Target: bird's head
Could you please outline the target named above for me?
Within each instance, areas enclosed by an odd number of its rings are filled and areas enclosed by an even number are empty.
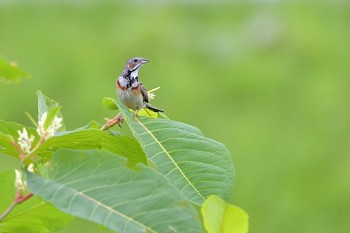
[[[146,59],[141,57],[135,57],[130,59],[129,59],[126,64],[126,68],[127,68],[129,72],[133,72],[138,70],[142,65],[150,61]]]

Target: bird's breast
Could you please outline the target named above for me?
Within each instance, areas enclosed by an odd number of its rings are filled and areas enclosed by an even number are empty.
[[[123,91],[127,90],[127,85],[125,85],[118,79],[117,78],[116,84],[116,88],[119,89],[123,90]]]
[[[132,76],[124,77],[122,76],[118,78],[116,85],[118,87],[121,89],[130,88],[134,88],[139,86],[139,81],[137,75],[136,77]]]

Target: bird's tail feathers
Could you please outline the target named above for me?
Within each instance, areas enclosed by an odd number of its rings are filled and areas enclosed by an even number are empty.
[[[146,108],[154,112],[165,112],[165,111],[156,107],[155,107],[148,103],[144,103],[146,104]]]

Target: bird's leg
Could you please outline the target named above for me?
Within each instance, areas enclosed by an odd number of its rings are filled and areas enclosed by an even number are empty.
[[[107,118],[105,118],[106,122],[102,127],[101,130],[106,130],[114,126],[114,125],[118,124],[118,125],[120,128],[122,123],[123,125],[124,120],[123,115],[122,117],[121,113],[118,113],[115,117],[111,119]]]
[[[137,118],[138,116],[138,114],[140,110],[138,109],[135,110],[133,115]]]

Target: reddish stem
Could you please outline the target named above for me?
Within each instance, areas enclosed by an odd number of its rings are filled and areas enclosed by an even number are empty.
[[[123,125],[124,120],[123,115],[122,117],[121,113],[119,113],[112,119],[105,118],[106,122],[102,127],[103,128],[99,129],[103,131],[108,129],[112,127],[117,124],[120,128],[122,123]]]
[[[17,195],[15,199],[17,204],[19,204],[27,200],[33,196],[33,193],[30,193],[25,196],[20,195],[20,196],[17,197]]]
[[[30,193],[25,196],[22,196],[22,193],[19,191],[18,190],[14,199],[10,205],[0,216],[0,220],[1,220],[7,216],[14,208],[16,205],[21,203],[27,200],[33,196],[33,193]]]
[[[23,161],[25,157],[17,143],[13,141],[11,141],[11,144],[14,146],[18,153],[21,161]]]

